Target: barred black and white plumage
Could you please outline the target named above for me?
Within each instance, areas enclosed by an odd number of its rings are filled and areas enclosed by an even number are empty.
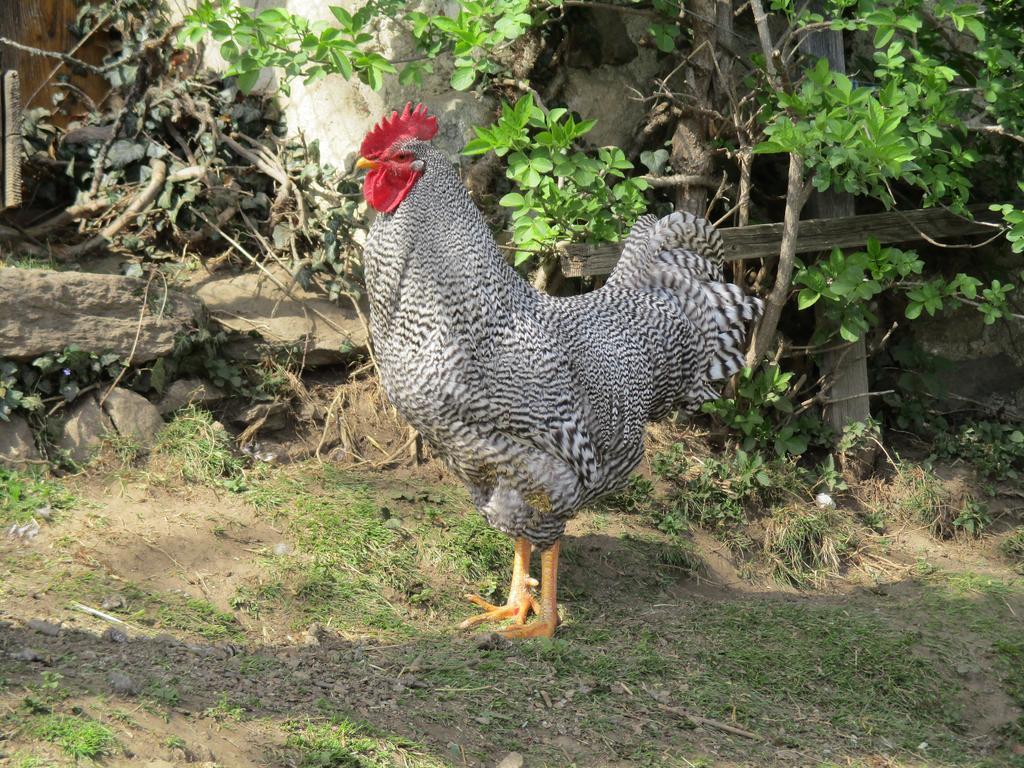
[[[468,486],[474,503],[492,526],[544,549],[559,539],[569,518],[584,504],[623,485],[642,457],[645,424],[678,408],[691,410],[715,395],[715,385],[741,368],[746,325],[760,316],[762,304],[722,278],[720,237],[708,222],[686,213],[640,217],[629,236],[616,269],[602,288],[581,296],[558,298],[537,292],[508,265],[448,159],[425,141],[409,140],[399,145],[419,175],[392,212],[377,215],[363,255],[373,340],[383,386],[394,405]]]

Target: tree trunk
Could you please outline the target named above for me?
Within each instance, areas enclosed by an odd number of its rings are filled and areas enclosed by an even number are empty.
[[[709,145],[709,133],[706,114],[703,110],[709,107],[714,71],[713,52],[716,48],[716,30],[714,21],[718,13],[718,0],[695,0],[686,6],[692,25],[694,55],[683,71],[685,85],[682,92],[692,99],[692,106],[684,107],[684,113],[677,124],[671,143],[671,163],[674,174],[682,174],[705,178],[710,175],[712,160]],[[675,208],[703,216],[707,206],[708,190],[702,183],[677,187],[675,198]]]

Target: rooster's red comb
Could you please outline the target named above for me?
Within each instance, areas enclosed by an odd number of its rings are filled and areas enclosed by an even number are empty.
[[[409,101],[400,115],[396,110],[388,117],[384,117],[366,136],[361,144],[360,153],[364,158],[373,158],[388,149],[399,139],[412,138],[423,140],[429,140],[435,135],[438,129],[436,116],[428,115],[426,106],[422,104],[413,105]]]

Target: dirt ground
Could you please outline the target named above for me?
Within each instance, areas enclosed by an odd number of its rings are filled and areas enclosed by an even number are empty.
[[[697,532],[684,552],[642,518],[616,509],[591,509],[571,524],[565,543],[560,597],[564,623],[554,640],[511,644],[487,633],[455,630],[473,608],[460,597],[469,590],[500,597],[511,559],[510,544],[474,520],[463,492],[432,465],[414,471],[339,469],[312,463],[262,469],[231,485],[169,478],[144,467],[97,470],[61,483],[70,496],[42,522],[37,535],[0,539],[0,765],[27,767],[97,762],[108,766],[649,766],[742,765],[991,766],[1024,764],[1024,581],[996,558],[992,541],[941,543],[913,526],[894,527],[862,547],[865,555],[825,588],[797,592],[756,576],[717,537]]]

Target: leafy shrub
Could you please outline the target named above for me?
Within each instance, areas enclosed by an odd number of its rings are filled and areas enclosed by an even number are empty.
[[[493,151],[500,157],[507,157],[507,177],[521,190],[504,195],[499,204],[512,210],[513,240],[518,248],[515,259],[517,264],[524,262],[535,252],[550,252],[559,241],[592,242],[617,241],[648,206],[641,192],[648,187],[644,180],[626,178],[624,173],[634,167],[618,147],[603,147],[594,152],[574,150],[575,143],[594,127],[596,120],[578,121],[564,108],[553,109],[546,113],[535,103],[532,94],[526,94],[514,104],[503,103],[501,116],[495,124],[487,128],[475,127],[476,138],[467,143],[463,154],[475,155]]]
[[[963,426],[955,432],[939,432],[935,439],[935,454],[943,458],[957,458],[969,461],[982,476],[992,480],[1017,480],[1020,476],[1020,471],[1024,466],[1024,426],[985,421],[981,421]]]
[[[742,525],[747,519],[747,507],[769,505],[787,491],[802,487],[797,466],[785,460],[768,462],[759,454],[752,454],[739,450],[722,458],[689,456],[681,445],[677,444],[668,450],[656,455],[652,461],[653,472],[672,485],[667,507],[655,507],[654,522],[659,529],[674,535],[686,529],[690,523],[714,530],[722,530]]]
[[[742,434],[741,447],[747,451],[772,449],[777,456],[804,454],[811,442],[823,442],[827,430],[820,420],[807,413],[797,415],[795,406],[789,394],[793,372],[784,372],[773,363],[757,370],[745,367],[738,376],[735,395],[706,403],[702,407],[703,412],[713,415],[728,427]]]

